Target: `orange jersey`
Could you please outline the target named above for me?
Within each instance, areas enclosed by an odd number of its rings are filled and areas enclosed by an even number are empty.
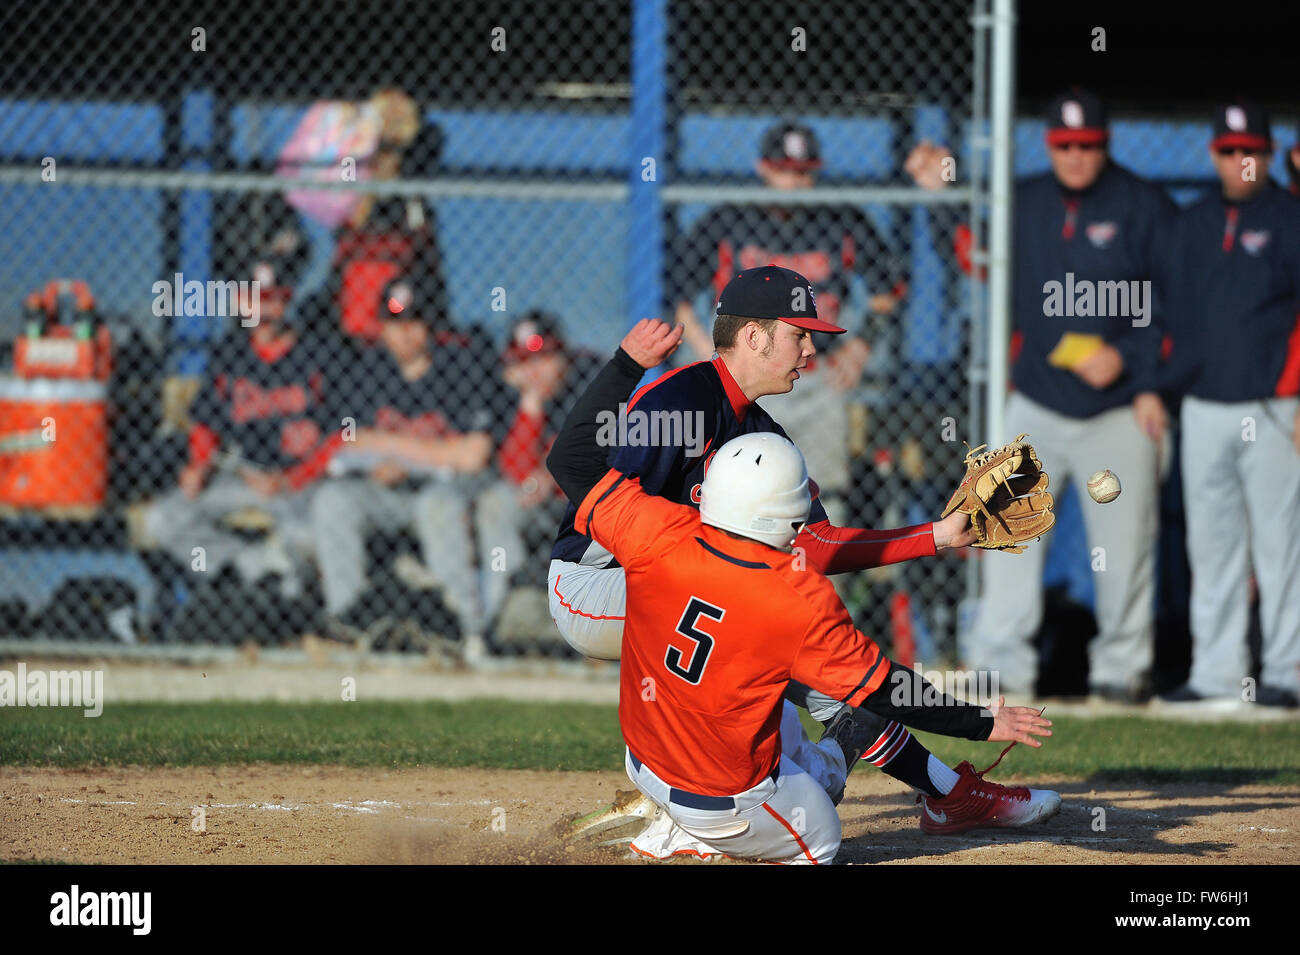
[[[890,664],[878,646],[857,630],[829,580],[812,567],[803,568],[795,557],[755,541],[736,538],[702,523],[697,509],[645,493],[638,480],[611,469],[579,505],[574,526],[612,552],[626,571],[627,613],[623,639],[619,714],[624,738],[631,752],[671,786],[706,795],[729,795],[751,789],[776,769],[780,756],[779,730],[782,699],[791,678],[855,707],[886,680]]]

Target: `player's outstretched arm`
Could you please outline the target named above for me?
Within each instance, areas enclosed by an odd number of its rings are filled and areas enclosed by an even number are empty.
[[[600,371],[573,407],[553,445],[546,462],[549,471],[570,500],[578,505],[608,470],[607,459],[609,448],[601,446],[598,440],[602,421],[612,414],[616,415],[620,404],[628,400],[644,372],[665,360],[680,343],[682,330],[656,319],[642,319],[628,332],[614,356]]]
[[[958,738],[977,740],[1000,739],[993,735],[998,731],[997,718],[992,709],[957,699],[925,679],[919,672],[889,660],[887,676],[880,686],[862,700],[860,707],[887,719],[894,720],[910,728]]]

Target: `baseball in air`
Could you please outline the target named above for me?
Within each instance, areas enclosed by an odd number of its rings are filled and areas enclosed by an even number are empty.
[[[1109,503],[1118,498],[1121,492],[1121,486],[1118,478],[1111,470],[1108,469],[1094,473],[1087,482],[1087,490],[1094,501],[1103,504]]]

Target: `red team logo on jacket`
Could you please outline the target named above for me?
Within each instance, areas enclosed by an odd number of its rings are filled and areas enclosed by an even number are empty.
[[[285,422],[281,431],[281,454],[293,458],[303,458],[315,448],[320,441],[321,433],[319,426],[309,418]]]
[[[392,407],[383,406],[375,413],[375,427],[379,430],[398,433],[421,438],[444,438],[451,432],[448,421],[445,416],[436,411],[430,411],[408,417]]]
[[[1250,255],[1258,255],[1267,245],[1270,239],[1270,232],[1266,230],[1249,230],[1241,232],[1240,242],[1243,249]]]
[[[1118,225],[1114,222],[1094,222],[1085,227],[1085,234],[1094,247],[1101,249],[1107,248],[1111,244],[1118,232]]]
[[[236,423],[243,423],[252,420],[260,420],[277,416],[289,416],[301,414],[306,411],[309,401],[306,390],[298,383],[275,388],[263,388],[254,382],[244,378],[238,378],[233,381],[232,393],[231,418]]]

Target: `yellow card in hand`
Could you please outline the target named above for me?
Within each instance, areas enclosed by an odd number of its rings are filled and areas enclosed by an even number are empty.
[[[1099,336],[1068,332],[1064,334],[1048,356],[1048,363],[1054,366],[1070,369],[1075,367],[1102,347],[1104,340]]]

